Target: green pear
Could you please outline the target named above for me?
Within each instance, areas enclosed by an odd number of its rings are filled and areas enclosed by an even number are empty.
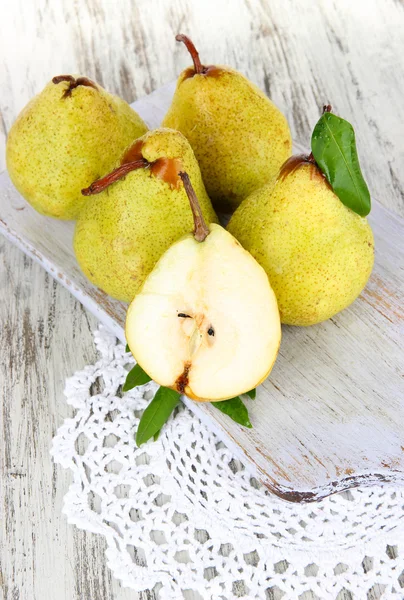
[[[345,308],[355,300],[365,286],[372,269],[374,258],[374,245],[372,231],[366,219],[345,206],[333,191],[320,170],[310,157],[298,156],[288,160],[282,168],[275,184],[270,184],[257,191],[244,201],[231,218],[228,229],[255,258],[266,271],[277,299],[282,323],[307,326],[326,320]]]
[[[33,98],[20,114],[11,129],[8,138],[6,155],[8,172],[16,188],[41,214],[61,219],[76,219],[86,199],[80,191],[113,167],[127,146],[147,131],[147,127],[139,116],[122,99],[109,93],[97,84],[86,78],[67,75],[53,78],[39,95]]]
[[[193,58],[194,66],[183,71],[179,77],[173,101],[163,121],[163,126],[174,128],[182,132],[190,142],[200,166],[206,189],[216,209],[225,212],[235,209],[249,194],[275,178],[280,167],[291,154],[291,134],[285,117],[263,92],[237,71],[225,66],[202,66],[198,54],[191,41],[185,35],[178,35],[176,39],[185,43]]]
[[[180,132],[167,129],[157,129],[146,134],[125,152],[118,166],[113,172],[83,191],[87,195],[100,193],[85,204],[77,220],[74,241],[74,250],[81,269],[91,282],[115,298],[130,302],[136,294],[162,254],[178,239],[193,229],[193,219],[187,196],[178,173],[182,169],[186,170],[199,197],[203,214],[208,222],[217,222],[217,218],[205,189],[197,161],[187,140]]]

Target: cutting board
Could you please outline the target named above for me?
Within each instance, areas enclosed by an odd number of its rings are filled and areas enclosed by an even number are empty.
[[[404,484],[404,405],[403,358],[404,222],[374,200],[370,220],[375,236],[376,257],[374,270],[366,289],[352,306],[326,322],[309,328],[284,327],[279,357],[269,377],[258,389],[256,401],[246,400],[253,429],[242,428],[209,404],[195,403],[184,396],[184,403],[221,438],[264,484],[270,491],[287,500],[296,502],[313,501],[354,486],[380,483]],[[0,231],[42,266],[124,342],[125,304],[112,299],[89,283],[80,271],[72,250],[74,223],[59,221],[44,217],[35,212],[13,187],[6,172],[0,175]],[[151,128],[158,126],[171,101],[175,85],[171,84],[132,104]],[[305,150],[295,144],[295,151]]]

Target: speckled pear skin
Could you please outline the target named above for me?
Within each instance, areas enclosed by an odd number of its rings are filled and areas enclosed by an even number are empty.
[[[61,219],[76,219],[86,199],[80,191],[113,167],[125,147],[147,131],[147,127],[137,113],[131,109],[127,103],[96,85],[96,89],[81,85],[72,90],[68,97],[62,97],[70,84],[64,81],[57,84],[50,82],[39,95],[33,98],[20,114],[11,128],[7,143],[7,169],[16,188],[36,210],[45,215]]]
[[[193,231],[194,223],[187,195],[181,183],[178,189],[172,188],[169,184],[153,175],[150,170],[142,168],[131,172],[123,179],[114,183],[100,194],[89,197],[77,221],[74,239],[74,250],[81,268],[90,281],[113,297],[128,302],[132,300],[163,253],[182,236]],[[162,157],[180,159],[184,169],[188,174],[199,200],[206,223],[218,223],[217,218],[205,189],[197,161],[191,148],[185,137],[179,132],[167,129],[157,129],[143,136],[142,155],[151,162]]]
[[[374,243],[372,231],[366,219],[361,217],[345,206],[333,192],[316,165],[305,162],[288,175],[278,179],[275,185],[268,185],[257,191],[244,201],[234,214],[227,228],[255,258],[265,270],[277,298],[282,324],[308,326],[324,321],[350,305],[364,288],[372,270],[374,259]]]
[[[212,74],[194,74],[194,68],[187,69],[180,75],[172,103],[163,121],[163,126],[171,127],[180,131],[186,136],[192,147],[199,163],[207,191],[216,209],[225,212],[234,210],[248,195],[268,182],[274,179],[281,165],[291,155],[292,147],[290,130],[285,117],[273,103],[253,84],[241,74],[227,67],[210,67]]]

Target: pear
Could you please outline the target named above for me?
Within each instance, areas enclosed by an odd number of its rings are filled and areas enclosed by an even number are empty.
[[[207,226],[200,209],[197,197],[186,173],[180,173],[189,198],[194,218],[194,231],[173,244],[160,259],[129,307],[125,330],[127,342],[137,362],[154,381],[198,401],[221,401],[249,391],[261,383],[269,374],[276,358],[281,338],[280,320],[276,300],[265,272],[247,251],[222,226],[212,223]]]
[[[76,224],[74,240],[74,250],[81,268],[90,281],[115,298],[125,301],[131,301],[160,257],[173,243],[190,230],[193,222],[188,200],[178,173],[182,169],[187,169],[199,196],[204,216],[211,222],[216,222],[217,218],[203,184],[199,168],[193,152],[185,137],[179,132],[167,129],[158,129],[148,133],[127,149],[115,170],[83,191],[85,195],[100,194],[87,202],[83,208]]]
[[[194,67],[187,68],[180,75],[172,103],[163,121],[163,126],[171,127],[180,131],[186,136],[192,147],[199,163],[206,188],[215,208],[223,212],[233,211],[249,194],[275,178],[280,166],[291,154],[291,136],[287,121],[281,112],[259,89],[240,73],[226,66],[203,66],[192,42],[185,35],[177,35],[176,39],[185,43],[193,59]]]
[[[45,215],[61,219],[75,219],[86,200],[80,190],[111,169],[129,144],[147,131],[147,127],[137,113],[130,108],[128,104],[85,77],[74,77],[67,75],[53,78],[39,95],[33,98],[20,114],[11,129],[8,138],[6,155],[8,172],[16,188],[32,205],[36,210]]]
[[[331,317],[351,304],[364,288],[372,269],[374,258],[374,245],[372,231],[367,221],[342,203],[330,186],[311,156],[293,156],[283,165],[275,184],[268,184],[245,200],[231,218],[228,229],[255,258],[266,271],[277,298],[282,323],[306,326],[318,323]]]

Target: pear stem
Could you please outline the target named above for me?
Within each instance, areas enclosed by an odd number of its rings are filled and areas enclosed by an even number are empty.
[[[52,82],[55,84],[57,84],[63,81],[67,81],[71,83],[75,83],[75,81],[76,81],[74,77],[70,75],[59,75],[61,76],[57,76],[53,77]]]
[[[204,70],[204,66],[201,64],[200,60],[199,55],[192,41],[186,35],[182,34],[178,34],[175,39],[180,42],[183,42],[190,54],[194,64],[194,69],[196,74],[202,74]]]
[[[85,77],[80,77],[76,79],[70,75],[62,75],[53,77],[52,81],[54,84],[58,84],[64,81],[69,82],[69,86],[66,89],[63,94],[63,98],[66,98],[72,95],[71,94],[72,90],[81,85],[84,86],[91,87],[97,90],[97,87],[95,83],[89,79]]]
[[[82,195],[87,196],[94,195],[99,193],[103,191],[107,188],[113,183],[121,179],[125,176],[130,172],[137,169],[149,167],[150,163],[144,159],[140,159],[138,160],[126,163],[117,168],[103,178],[99,179],[92,183],[89,187],[84,189],[81,191]]]
[[[204,220],[199,202],[188,175],[186,172],[179,172],[179,176],[180,176],[183,182],[184,188],[187,194],[192,212],[194,220],[194,232],[193,232],[195,240],[199,242],[203,242],[210,233],[209,229]]]

